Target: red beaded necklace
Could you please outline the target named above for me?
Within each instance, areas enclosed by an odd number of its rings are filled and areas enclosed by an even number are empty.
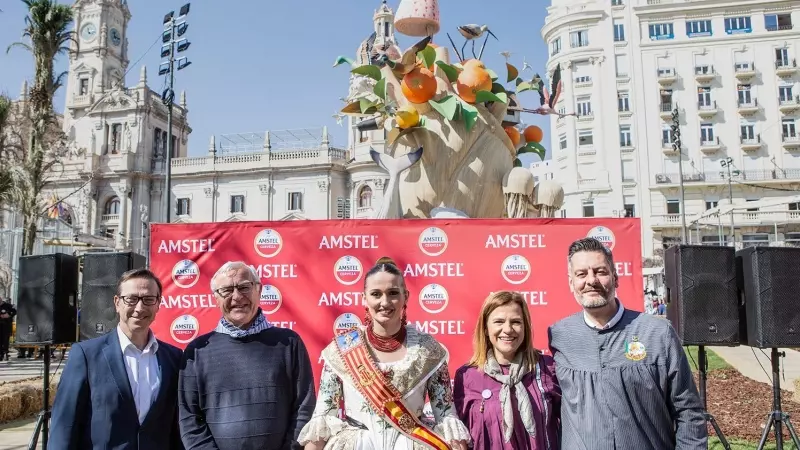
[[[376,335],[371,324],[367,326],[367,338],[370,344],[378,351],[386,353],[390,353],[398,350],[404,344],[407,332],[405,326],[402,326],[398,332],[391,336],[387,337]]]

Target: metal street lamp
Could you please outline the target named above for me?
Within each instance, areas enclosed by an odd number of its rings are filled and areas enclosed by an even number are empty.
[[[687,239],[687,233],[685,205],[684,179],[682,165],[682,154],[681,145],[682,147],[680,128],[680,112],[677,103],[675,103],[675,107],[672,113],[672,122],[671,129],[673,140],[672,146],[674,151],[678,153],[679,158],[678,158],[680,206],[681,226],[681,244],[688,244]]]
[[[177,19],[174,11],[169,12],[163,19],[164,29],[162,40],[161,58],[169,58],[159,64],[159,76],[168,74],[167,88],[162,93],[162,101],[168,109],[168,132],[166,161],[164,218],[166,224],[171,222],[171,162],[173,151],[173,138],[172,134],[174,91],[174,75],[176,61],[178,66],[176,70],[182,70],[191,64],[187,57],[182,57],[176,60],[176,53],[187,51],[191,44],[186,38],[181,38],[186,32],[188,28],[187,17],[191,5],[188,3],[181,7]]]
[[[730,168],[733,167],[733,160],[731,157],[727,157],[720,161],[721,166],[727,169],[728,193],[730,209],[730,218],[731,222],[730,227],[731,228],[730,239],[733,246],[735,247],[734,212],[733,208],[732,183],[732,175],[737,176],[740,174],[740,171],[735,169],[733,170]]]

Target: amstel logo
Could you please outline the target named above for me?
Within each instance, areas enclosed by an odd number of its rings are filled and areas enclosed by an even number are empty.
[[[428,256],[439,256],[447,249],[448,243],[448,238],[446,233],[442,229],[435,227],[430,227],[422,231],[419,236],[418,243],[420,250]]]
[[[254,240],[254,248],[257,253],[263,257],[268,258],[276,256],[281,251],[283,244],[282,236],[276,231],[272,229],[264,229],[257,234]]]
[[[262,287],[260,295],[260,306],[264,314],[272,314],[278,311],[282,304],[282,295],[277,287],[267,284]]]
[[[172,323],[170,327],[170,333],[172,338],[177,342],[183,344],[188,343],[198,336],[199,332],[199,324],[197,319],[193,315],[182,315],[176,318]]]
[[[333,330],[335,335],[352,330],[362,325],[360,318],[356,314],[350,313],[344,313],[336,318],[334,322]]]
[[[200,272],[199,267],[193,260],[185,259],[178,262],[173,268],[171,273],[173,282],[178,286],[185,289],[190,288],[198,282],[200,278]]]
[[[336,261],[334,268],[334,276],[342,285],[354,285],[360,280],[363,273],[363,267],[359,260],[353,256],[345,256]]]
[[[504,260],[501,267],[501,273],[504,279],[508,282],[516,285],[521,284],[528,280],[532,271],[529,261],[524,257],[520,255],[511,255]]]
[[[442,312],[446,308],[449,301],[449,294],[443,286],[436,284],[429,284],[420,291],[419,300],[422,309],[428,313],[435,314]]]
[[[593,228],[588,232],[586,237],[594,238],[598,240],[604,244],[609,250],[613,250],[615,246],[615,236],[611,230],[606,227],[598,226]]]

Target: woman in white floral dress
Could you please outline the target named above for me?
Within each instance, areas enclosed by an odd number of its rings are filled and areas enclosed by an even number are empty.
[[[401,272],[391,260],[383,257],[367,274],[365,281],[366,325],[341,334],[322,352],[325,362],[321,377],[319,394],[314,415],[301,432],[298,441],[308,450],[413,450],[419,449],[466,450],[470,439],[469,432],[455,413],[446,351],[433,337],[406,324],[406,307],[409,295]],[[433,424],[422,415],[427,395],[435,418]],[[344,409],[344,420],[340,419],[340,408]]]

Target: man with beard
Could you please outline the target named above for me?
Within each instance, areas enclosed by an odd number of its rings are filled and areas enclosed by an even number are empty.
[[[562,425],[562,448],[578,450],[707,450],[707,431],[704,413],[688,362],[676,333],[668,321],[625,308],[616,296],[618,280],[611,251],[596,239],[586,238],[573,242],[568,251],[569,287],[583,310],[556,323],[549,330],[550,346],[556,365],[556,373],[562,389],[561,421]]]
[[[221,266],[211,280],[211,289],[223,315],[215,330],[192,341],[185,350],[179,381],[178,399],[182,441],[187,449],[222,450],[298,450],[303,447],[297,442],[300,432],[311,417],[316,405],[316,391],[310,359],[303,342],[297,333],[289,329],[275,327],[268,321],[259,306],[262,284],[256,270],[243,262],[229,262]]]

